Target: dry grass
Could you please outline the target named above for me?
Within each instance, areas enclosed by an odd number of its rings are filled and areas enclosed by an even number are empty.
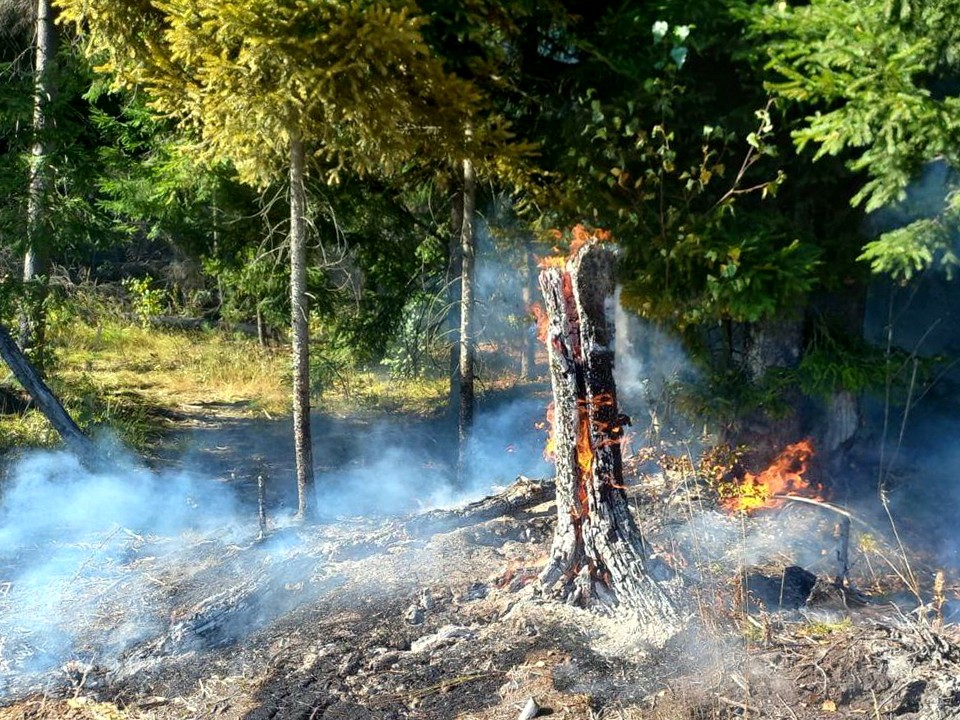
[[[182,331],[140,326],[107,313],[95,324],[87,323],[76,315],[51,323],[48,339],[57,359],[48,380],[78,423],[86,429],[107,427],[126,443],[140,450],[149,450],[170,427],[170,413],[184,406],[204,404],[241,417],[274,418],[289,413],[291,387],[289,354],[287,348],[262,348],[254,339],[217,330]],[[427,416],[446,406],[450,381],[444,376],[403,379],[391,378],[385,371],[364,371],[338,366],[330,370],[315,406],[328,413],[344,415],[402,412]],[[40,413],[30,412],[22,416],[0,416],[0,452],[19,447],[50,447],[59,444],[59,438]]]
[[[422,416],[430,416],[446,406],[449,395],[450,380],[442,376],[426,378],[392,378],[386,372],[364,371],[356,371],[342,375],[334,382],[328,384],[322,394],[320,404],[324,411],[343,416],[355,415],[359,412],[379,413],[404,412]]]
[[[94,326],[72,318],[50,325],[49,340],[57,359],[49,381],[77,422],[85,428],[107,427],[125,442],[141,450],[151,447],[168,428],[170,412],[182,406],[203,403],[230,406],[230,412],[240,415],[270,417],[289,411],[289,359],[284,351],[261,348],[252,338],[230,336],[216,331],[177,331],[145,328],[116,319],[106,319]],[[0,417],[0,451],[18,447],[44,447],[56,445],[59,438],[39,413],[29,412],[23,416]]]
[[[156,405],[165,407],[203,402],[246,403],[250,412],[283,413],[289,405],[288,359],[284,353],[260,347],[252,338],[226,336],[219,332],[193,332],[152,329],[116,322],[104,323],[96,327],[72,322],[67,326],[56,329],[53,341],[58,348],[58,375],[66,384],[87,377],[106,390],[136,392]]]

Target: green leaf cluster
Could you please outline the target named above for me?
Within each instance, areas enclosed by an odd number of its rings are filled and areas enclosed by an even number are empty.
[[[852,170],[866,178],[850,201],[871,211],[906,202],[908,187],[918,179],[926,163],[937,160],[956,168],[960,155],[960,103],[955,80],[960,60],[960,4],[952,0],[815,0],[806,4],[777,3],[744,13],[752,17],[753,31],[764,41],[773,78],[767,86],[780,96],[799,104],[807,115],[792,135],[800,152],[812,147],[814,160],[829,156],[842,156]],[[861,257],[873,270],[905,281],[918,271],[937,264],[949,267],[957,263],[946,237],[954,223],[953,218],[935,215],[912,222],[867,244]]]

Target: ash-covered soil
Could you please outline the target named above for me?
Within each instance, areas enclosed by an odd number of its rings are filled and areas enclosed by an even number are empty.
[[[960,718],[960,655],[954,631],[935,602],[910,614],[867,587],[868,575],[859,577],[864,593],[844,598],[829,587],[832,517],[812,508],[788,508],[744,521],[713,515],[695,489],[672,484],[660,475],[631,492],[653,551],[685,576],[687,629],[663,648],[646,645],[643,632],[629,616],[600,608],[578,609],[538,595],[533,582],[549,547],[556,510],[547,488],[532,482],[512,487],[509,502],[389,520],[346,520],[308,527],[274,527],[264,541],[184,535],[177,538],[126,538],[131,551],[110,576],[75,584],[76,602],[93,592],[102,597],[63,663],[30,672],[31,639],[5,635],[0,676],[6,699],[0,719],[67,718],[73,720],[207,718],[268,719],[517,718],[532,697],[542,716],[578,718]],[[800,557],[821,582],[807,601],[770,596],[769,581],[807,576],[783,571]],[[131,611],[130,596],[150,620],[118,639],[117,630]],[[133,593],[134,579],[149,578],[145,589]],[[181,552],[167,551],[175,540]]]

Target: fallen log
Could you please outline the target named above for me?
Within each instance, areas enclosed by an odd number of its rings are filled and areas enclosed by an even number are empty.
[[[515,482],[501,492],[457,508],[434,510],[418,514],[405,523],[404,527],[410,535],[416,536],[428,534],[443,530],[451,530],[476,524],[521,511],[552,498],[554,490],[553,482],[539,481],[520,476]]]
[[[93,458],[95,450],[94,444],[80,429],[66,411],[61,402],[43,380],[39,374],[20,349],[5,326],[0,325],[0,355],[8,366],[17,380],[29,394],[37,408],[42,412],[70,449],[82,459],[89,460]]]

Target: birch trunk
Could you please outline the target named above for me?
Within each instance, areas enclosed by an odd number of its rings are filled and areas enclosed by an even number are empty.
[[[462,483],[467,471],[467,447],[474,414],[474,366],[475,362],[474,313],[475,250],[474,219],[476,200],[476,178],[474,166],[470,159],[464,159],[463,164],[463,215],[460,246],[461,264],[459,352],[458,475]]]
[[[460,310],[460,289],[462,268],[461,257],[461,238],[463,222],[463,189],[458,189],[454,194],[451,210],[451,222],[448,246],[448,261],[446,278],[447,300],[446,326],[445,331],[450,346],[449,357],[450,391],[448,405],[451,421],[458,423],[459,405],[459,361],[460,347],[459,340]]]
[[[51,180],[50,156],[52,149],[48,132],[49,128],[48,107],[57,93],[52,72],[56,46],[53,12],[50,0],[37,0],[37,9],[34,62],[33,137],[30,161],[26,228],[28,241],[23,264],[24,299],[20,309],[19,330],[20,346],[26,351],[42,347],[44,340],[44,328],[43,305],[46,293],[45,278],[49,270],[50,224],[48,202]]]

